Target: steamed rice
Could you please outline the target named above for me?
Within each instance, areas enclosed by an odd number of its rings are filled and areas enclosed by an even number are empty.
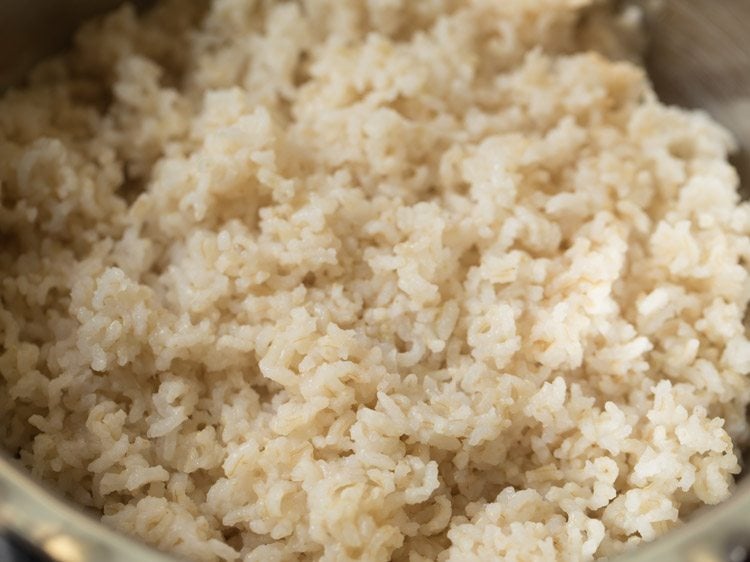
[[[737,175],[727,161],[732,138],[705,115],[661,106],[640,67],[588,52],[578,24],[590,0],[301,0],[297,2],[215,0],[207,7],[171,0],[140,19],[129,6],[81,30],[72,53],[38,67],[27,86],[0,100],[0,442],[38,477],[101,513],[104,522],[164,550],[196,560],[292,561],[577,560],[606,557],[672,529],[699,507],[727,499],[740,468],[736,449],[748,439],[750,346],[742,320],[749,299],[750,207],[739,203]]]

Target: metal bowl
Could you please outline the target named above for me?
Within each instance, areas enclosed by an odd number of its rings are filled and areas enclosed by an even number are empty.
[[[750,43],[746,30],[750,24],[750,0],[622,0],[622,3],[638,3],[644,10],[650,39],[645,61],[656,90],[665,102],[705,110],[734,133],[739,145],[734,161],[742,179],[743,195],[750,196]],[[54,493],[33,482],[9,460],[0,457],[0,560],[4,561],[121,562],[137,560],[141,562],[166,562],[173,559],[116,533],[56,497]],[[70,0],[63,2],[48,0],[0,0],[0,90],[21,80],[28,68],[41,57],[62,48],[79,21],[115,7],[121,0]],[[718,506],[701,510],[678,529],[650,544],[637,548],[618,558],[617,562],[750,562],[750,477],[739,481],[732,498]],[[135,4],[149,4],[144,0]]]

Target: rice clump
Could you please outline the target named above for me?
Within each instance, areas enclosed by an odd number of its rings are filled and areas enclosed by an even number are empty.
[[[171,0],[140,17],[128,6],[82,28],[70,53],[41,65],[22,89],[10,91],[0,103],[0,441],[35,477],[53,484],[76,502],[100,511],[104,522],[166,551],[199,561],[389,561],[587,560],[611,555],[672,529],[699,507],[727,499],[740,468],[737,450],[748,438],[750,347],[742,320],[749,299],[750,207],[739,203],[737,175],[726,159],[733,140],[706,116],[660,105],[642,69],[589,52],[578,30],[590,0],[269,1],[215,0],[209,4]]]

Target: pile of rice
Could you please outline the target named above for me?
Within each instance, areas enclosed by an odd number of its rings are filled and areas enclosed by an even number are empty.
[[[201,561],[366,561],[579,560],[609,556],[670,530],[698,507],[727,499],[740,468],[737,450],[748,438],[750,346],[742,320],[749,299],[750,207],[739,203],[737,175],[727,161],[732,138],[704,115],[661,106],[641,68],[588,52],[579,30],[588,0],[311,0],[289,1],[215,0],[208,6],[171,0],[141,18],[128,6],[80,30],[72,53],[38,67],[26,88],[10,92],[0,102],[0,442],[35,475],[100,513],[105,523],[178,555]]]

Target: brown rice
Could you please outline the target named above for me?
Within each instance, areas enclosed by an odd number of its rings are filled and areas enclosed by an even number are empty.
[[[80,30],[72,53],[38,67],[27,87],[8,93],[0,102],[0,441],[39,478],[52,483],[77,502],[101,511],[104,521],[157,547],[196,560],[292,561],[575,560],[605,557],[666,532],[700,506],[725,500],[740,469],[736,448],[748,438],[750,347],[743,323],[749,292],[750,207],[739,203],[736,173],[726,161],[732,138],[705,115],[660,105],[641,68],[587,52],[577,31],[581,13],[593,0],[308,0],[292,1],[215,0],[207,7],[169,0],[141,19],[128,6]]]

